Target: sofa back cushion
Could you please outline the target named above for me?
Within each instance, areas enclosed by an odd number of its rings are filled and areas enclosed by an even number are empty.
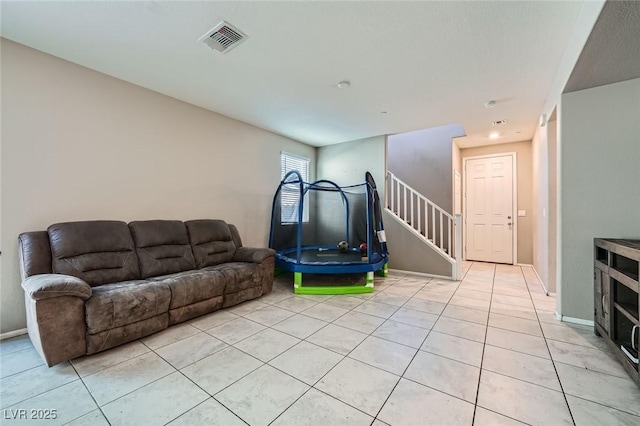
[[[125,222],[113,221],[85,221],[54,224],[47,229],[51,248],[53,273],[70,275],[80,278],[92,286],[121,281],[140,279],[140,273],[137,256],[129,228]]]
[[[236,249],[243,247],[242,241],[238,230],[236,226],[232,224],[228,224],[232,237],[232,239],[235,245]]]
[[[202,268],[232,261],[236,248],[230,228],[224,220],[193,220],[186,222],[190,240],[197,267]]]
[[[52,273],[52,261],[50,244],[48,235],[46,231],[38,231],[34,232],[26,232],[19,235],[19,256],[21,276],[23,280],[33,275],[40,274],[48,274]]]
[[[136,221],[129,224],[138,256],[141,274],[143,278],[169,274],[196,269],[193,253],[189,242],[189,238],[185,224],[180,221],[158,220]]]

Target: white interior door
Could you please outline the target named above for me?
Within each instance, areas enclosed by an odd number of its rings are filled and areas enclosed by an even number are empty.
[[[514,232],[514,185],[513,180],[514,154],[491,157],[469,159],[465,159],[465,174],[466,204],[465,208],[466,258],[470,260],[513,264]]]

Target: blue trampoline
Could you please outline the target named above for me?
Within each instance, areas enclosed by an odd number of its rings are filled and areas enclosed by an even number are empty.
[[[304,182],[297,170],[288,173],[280,183],[273,200],[271,227],[269,245],[276,250],[276,267],[294,273],[294,292],[300,294],[348,294],[373,292],[373,272],[379,271],[386,276],[388,258],[379,197],[373,177],[367,171],[364,183],[343,187],[327,180],[321,180],[311,183]],[[366,285],[303,286],[302,273],[315,274],[349,274],[366,273]]]

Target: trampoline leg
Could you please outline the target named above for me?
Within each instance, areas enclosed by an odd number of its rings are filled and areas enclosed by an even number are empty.
[[[302,273],[300,272],[294,272],[294,288],[296,289],[301,287],[302,285]]]
[[[382,268],[377,271],[376,270],[376,275],[383,277],[388,277],[388,263],[385,263]]]
[[[370,287],[373,288],[374,284],[374,272],[372,271],[370,271],[366,273],[366,287]]]

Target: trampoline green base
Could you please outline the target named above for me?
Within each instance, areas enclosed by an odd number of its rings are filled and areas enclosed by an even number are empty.
[[[304,287],[294,288],[294,293],[297,294],[320,295],[329,295],[352,294],[358,294],[371,293],[375,290],[373,287],[361,286],[316,286],[314,287]]]
[[[357,294],[370,293],[374,291],[374,282],[373,280],[374,272],[366,272],[366,285],[338,286],[302,286],[302,272],[294,272],[294,294],[324,295]]]
[[[375,272],[375,274],[381,277],[388,277],[389,272],[388,271],[388,263],[385,263],[382,268]]]

